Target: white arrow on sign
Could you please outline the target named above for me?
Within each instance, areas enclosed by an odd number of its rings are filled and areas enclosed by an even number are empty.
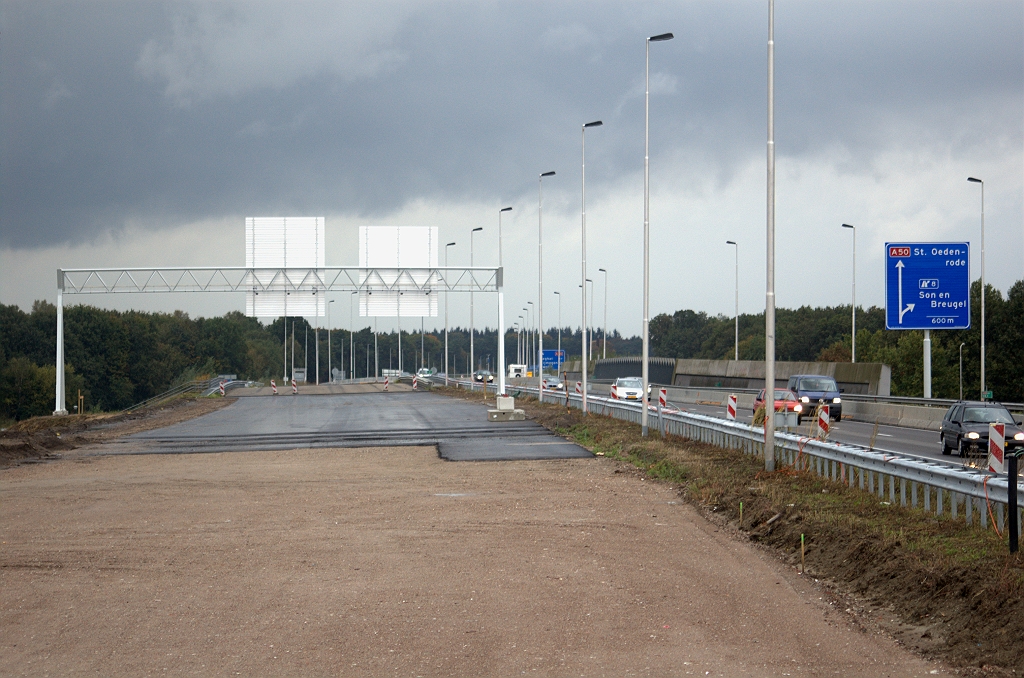
[[[914,309],[915,304],[909,303],[904,309],[902,301],[902,276],[904,265],[901,259],[896,264],[898,271],[898,298],[899,320],[899,324],[902,324],[903,316],[908,312]]]

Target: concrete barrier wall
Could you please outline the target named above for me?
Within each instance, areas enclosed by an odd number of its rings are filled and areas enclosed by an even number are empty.
[[[889,396],[891,383],[891,372],[889,367],[880,363],[852,363],[776,361],[776,386],[784,389],[790,376],[798,374],[818,374],[834,377],[841,388],[850,393]],[[683,387],[762,388],[766,371],[764,361],[750,361],[678,359],[672,384]]]

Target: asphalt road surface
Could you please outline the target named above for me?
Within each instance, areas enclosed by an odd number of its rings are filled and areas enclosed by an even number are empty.
[[[558,459],[592,457],[590,452],[551,433],[533,421],[507,422],[488,422],[485,402],[473,403],[428,393],[406,392],[321,396],[311,395],[239,398],[235,403],[214,413],[165,428],[125,437],[103,449],[102,453],[182,453],[336,447],[372,447],[402,445],[437,445],[441,458],[453,461]]]

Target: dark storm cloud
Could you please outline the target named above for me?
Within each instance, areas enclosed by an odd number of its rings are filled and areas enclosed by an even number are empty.
[[[725,181],[738,165],[764,152],[766,3],[462,3],[185,5],[181,3],[4,3],[0,49],[0,247],[26,247],[87,240],[131,222],[155,228],[188,220],[245,214],[350,212],[370,217],[384,214],[419,196],[449,201],[498,199],[531,187],[538,172],[555,167],[570,178],[578,169],[580,123],[600,117],[607,124],[588,147],[588,181],[611,182],[642,168],[644,35],[671,30],[678,37],[651,50],[658,151],[700,158],[706,171]],[[852,165],[868,165],[875,150],[906,143],[954,148],[996,135],[1020,143],[1022,16],[1020,2],[781,2],[776,3],[777,139],[780,155],[814,154],[831,145],[850,149]]]

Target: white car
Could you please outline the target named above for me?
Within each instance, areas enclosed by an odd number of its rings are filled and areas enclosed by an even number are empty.
[[[642,389],[643,391],[642,379],[637,377],[626,377],[616,379],[610,390],[610,395],[612,399],[627,400],[632,400],[637,401],[642,400]]]
[[[554,376],[543,376],[543,386],[545,390],[561,391],[565,391],[565,385]]]

